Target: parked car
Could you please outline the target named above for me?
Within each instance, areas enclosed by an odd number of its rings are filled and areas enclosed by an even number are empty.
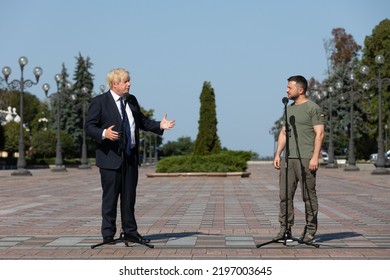
[[[390,167],[390,150],[388,150],[385,154],[384,156],[385,160],[385,167]],[[377,153],[376,153],[370,155],[370,162],[374,164],[376,166],[378,165],[376,164],[378,155]]]
[[[321,156],[319,160],[319,163],[322,165],[328,164],[329,156],[328,158],[328,153],[326,151],[322,150],[321,152]]]

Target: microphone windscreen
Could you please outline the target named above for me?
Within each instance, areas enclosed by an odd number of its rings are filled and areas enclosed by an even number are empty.
[[[123,97],[124,99],[124,100],[126,103],[130,101],[130,95],[131,94],[127,93],[126,94],[125,93]]]

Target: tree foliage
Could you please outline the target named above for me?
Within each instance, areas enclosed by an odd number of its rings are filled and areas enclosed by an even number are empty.
[[[32,139],[31,144],[34,157],[44,158],[53,157],[56,155],[56,146],[57,136],[56,131],[52,130],[40,130],[35,133]],[[75,144],[71,136],[66,131],[61,131],[61,139],[62,147],[64,158],[72,158],[73,152],[75,148]]]
[[[4,134],[4,150],[5,150],[12,153],[18,151],[19,142],[20,138],[20,124],[13,121],[10,122],[3,126]],[[24,140],[26,147],[29,147],[30,143],[30,139],[28,131],[24,128]]]
[[[368,115],[367,122],[369,129],[369,136],[377,141],[378,133],[378,113],[379,109],[378,96],[378,82],[377,77],[386,77],[390,79],[390,19],[385,19],[378,24],[373,30],[372,34],[366,37],[361,64],[369,67],[369,71],[367,76],[365,79],[370,85],[370,87],[366,94],[370,101],[362,104]],[[384,83],[382,85],[382,111],[383,123],[390,127],[390,83]],[[385,63],[381,65],[377,65],[374,58],[379,54],[383,55],[385,59]]]
[[[32,122],[41,109],[41,101],[34,95],[28,92],[23,92],[23,101],[24,123],[25,127],[30,128]],[[9,105],[12,108],[16,108],[16,112],[20,115],[20,91],[14,90],[0,90],[1,106],[6,109]]]
[[[366,128],[364,124],[365,116],[365,112],[361,105],[366,101],[362,88],[361,79],[359,72],[359,57],[362,47],[356,43],[352,35],[347,33],[343,28],[336,28],[331,31],[333,36],[331,54],[330,58],[332,67],[329,72],[329,76],[320,84],[321,91],[318,97],[318,102],[323,109],[327,117],[326,122],[327,131],[324,144],[325,148],[328,148],[329,142],[330,129],[332,129],[335,156],[340,155],[346,157],[350,151],[348,150],[351,132],[354,143],[354,152],[358,158],[364,158],[368,157],[370,143],[369,145],[366,141],[365,145],[360,140],[365,138]],[[329,123],[332,119],[332,124]]]
[[[190,137],[180,137],[175,141],[169,141],[161,147],[161,156],[163,157],[176,156],[189,155],[193,153],[193,149],[194,143],[191,139]]]
[[[37,97],[28,92],[24,92],[23,94],[24,108],[23,106],[24,118],[24,140],[26,148],[28,148],[30,143],[30,137],[32,134],[32,129],[34,126],[36,117],[42,109],[43,105]],[[0,132],[0,148],[6,151],[11,152],[17,152],[20,138],[20,124],[12,121],[3,126]],[[3,89],[0,89],[1,104],[2,108],[8,108],[6,107],[16,108],[16,113],[20,115],[20,91]]]
[[[79,52],[79,56],[76,59],[76,65],[73,78],[75,82],[73,86],[74,103],[78,105],[74,108],[76,118],[73,119],[74,125],[73,123],[72,131],[70,131],[77,142],[81,143],[83,127],[83,121],[82,117],[83,111],[83,106],[88,104],[91,100],[94,85],[93,80],[94,75],[90,71],[93,65],[89,57],[84,58]],[[83,93],[82,89],[84,87],[89,90]]]
[[[200,112],[198,134],[195,142],[194,151],[194,155],[206,155],[220,152],[222,150],[220,140],[217,134],[217,121],[215,99],[215,94],[210,82],[204,82],[202,90],[200,97]]]
[[[390,83],[386,83],[390,77],[390,20],[386,19],[375,26],[371,35],[366,37],[363,48],[357,44],[352,35],[347,33],[344,28],[334,28],[331,33],[333,37],[328,40],[323,40],[328,60],[328,77],[320,82],[313,78],[309,79],[309,97],[321,106],[327,117],[324,146],[325,150],[329,144],[329,130],[332,129],[335,155],[347,156],[351,129],[354,142],[356,158],[367,160],[370,154],[377,151],[378,123],[378,77],[384,78],[382,86],[382,109],[383,123],[390,127]],[[384,55],[385,62],[379,69],[374,57],[378,54]],[[275,138],[279,130],[279,119],[269,131]],[[366,65],[370,70],[366,78],[360,71],[362,65]],[[367,92],[363,88],[363,82],[369,82],[371,86]],[[340,88],[335,87],[337,83],[342,84]],[[332,116],[332,125],[329,123]],[[361,50],[363,54],[360,60]],[[351,118],[351,111],[354,116]]]
[[[59,112],[59,127],[60,131],[64,131],[68,135],[72,135],[73,141],[69,144],[74,148],[78,142],[77,138],[73,137],[76,129],[77,120],[79,117],[76,110],[76,105],[74,101],[72,88],[68,86],[72,84],[69,78],[68,70],[63,62],[59,75],[60,79],[58,82],[56,80],[56,88],[54,88],[52,93],[48,95],[47,105],[50,112],[48,117],[44,109],[39,115],[40,116],[46,115],[45,116],[49,121],[48,125],[48,129],[52,131],[57,131],[58,127],[57,117]],[[63,137],[61,136],[61,143],[63,154],[68,146],[64,141]],[[68,156],[75,156],[78,154],[77,149],[73,149]],[[54,143],[57,143],[57,138],[54,138]],[[38,124],[38,127],[42,127],[43,125]]]
[[[356,43],[352,35],[346,33],[343,28],[336,28],[332,30],[333,39],[331,40],[332,44],[327,45],[330,49],[331,68],[328,76],[320,85],[323,91],[318,97],[317,101],[328,115],[326,126],[330,128],[330,114],[332,117],[332,128],[334,139],[335,155],[341,155],[347,151],[352,125],[353,124],[352,136],[355,144],[355,151],[357,158],[363,158],[368,159],[369,155],[377,150],[378,124],[378,76],[390,78],[390,21],[386,19],[379,23],[373,30],[372,35],[366,37],[363,49]],[[382,114],[384,123],[389,122],[390,114],[390,87],[389,83],[384,83],[382,90]],[[382,54],[385,58],[385,63],[378,69],[374,59],[377,54]],[[367,78],[360,71],[362,65],[368,66],[370,70]],[[369,91],[363,90],[363,82],[370,82],[371,86]],[[339,90],[335,86],[337,82],[341,82],[342,86]],[[329,144],[328,133],[326,133],[325,145]],[[360,50],[362,50],[363,55],[361,61],[359,58]],[[329,86],[333,86],[333,93],[328,90]]]
[[[92,99],[93,89],[94,85],[93,80],[94,75],[90,71],[92,68],[93,64],[88,56],[85,59],[80,52],[77,58],[76,56],[76,65],[74,73],[73,78],[75,82],[73,86],[73,94],[74,98],[73,103],[79,105],[73,107],[74,112],[73,116],[68,116],[72,121],[73,125],[67,129],[69,133],[73,136],[75,142],[78,146],[78,151],[81,151],[83,127],[83,106],[87,106]],[[83,92],[83,88],[87,88],[87,92]],[[92,141],[88,141],[88,145],[89,147]]]
[[[364,158],[367,152],[362,152],[360,144],[357,140],[362,138],[365,133],[365,126],[363,125],[365,114],[361,106],[362,102],[365,100],[359,76],[359,57],[361,46],[357,44],[352,35],[347,33],[344,28],[336,28],[332,30],[333,37],[331,40],[332,44],[330,50],[331,67],[328,77],[317,86],[321,89],[315,98],[322,108],[327,117],[326,122],[327,131],[324,143],[326,149],[329,144],[330,129],[332,129],[335,155],[341,155],[345,156],[348,151],[351,129],[353,129],[352,134],[354,139],[355,147],[354,151],[359,158]],[[351,120],[351,105],[353,109],[353,116]],[[333,123],[330,124],[331,118]]]
[[[331,52],[331,56],[330,58],[332,62],[333,68],[337,68],[338,67],[347,65],[353,61],[357,56],[361,48],[356,42],[351,34],[347,34],[344,28],[334,28],[332,31],[333,38],[331,42],[332,42],[333,49]]]

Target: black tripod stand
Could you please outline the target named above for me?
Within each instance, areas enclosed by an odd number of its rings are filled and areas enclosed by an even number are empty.
[[[128,241],[124,238],[124,234],[125,233],[121,232],[119,238],[112,240],[114,241],[104,242],[104,241],[102,242],[91,246],[91,249],[93,249],[100,246],[107,244],[113,245],[120,242],[125,242],[123,243],[127,246],[125,247],[130,247],[129,245],[129,241]],[[154,245],[144,242],[135,242],[131,241],[134,243],[140,244],[145,246],[149,248],[154,248]]]
[[[121,211],[121,215],[126,212],[123,211],[124,204],[125,182],[125,177],[128,163],[125,157],[126,138],[125,135],[125,113],[126,115],[125,109],[127,101],[126,97],[124,97],[124,107],[122,107],[122,114],[123,118],[122,119],[120,138],[121,144],[121,158],[122,164],[121,169],[121,192],[120,197]],[[149,248],[154,248],[154,245],[150,244],[147,242],[128,241],[124,236],[123,227],[121,232],[119,238],[109,241],[104,241],[100,243],[91,246],[91,250],[102,245],[109,244],[113,245],[117,243],[122,242],[129,248],[129,242],[143,245]],[[121,217],[122,221],[123,226],[123,217]],[[129,127],[126,129],[130,129]]]
[[[285,211],[285,229],[284,233],[282,237],[273,239],[270,241],[256,245],[257,248],[273,243],[278,243],[282,241],[285,246],[288,240],[293,241],[297,241],[298,243],[310,245],[318,248],[319,244],[307,243],[300,239],[293,237],[290,230],[288,226],[288,173],[289,141],[289,135],[290,131],[288,122],[287,113],[287,105],[289,100],[286,96],[282,100],[284,107],[284,117],[286,134],[285,155]]]

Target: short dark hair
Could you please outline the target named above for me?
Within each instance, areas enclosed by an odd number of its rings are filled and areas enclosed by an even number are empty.
[[[298,75],[294,75],[296,76],[292,76],[288,78],[288,81],[296,82],[296,84],[300,86],[304,91],[306,93],[308,87],[308,83],[306,79],[306,78],[302,77],[304,76]]]

